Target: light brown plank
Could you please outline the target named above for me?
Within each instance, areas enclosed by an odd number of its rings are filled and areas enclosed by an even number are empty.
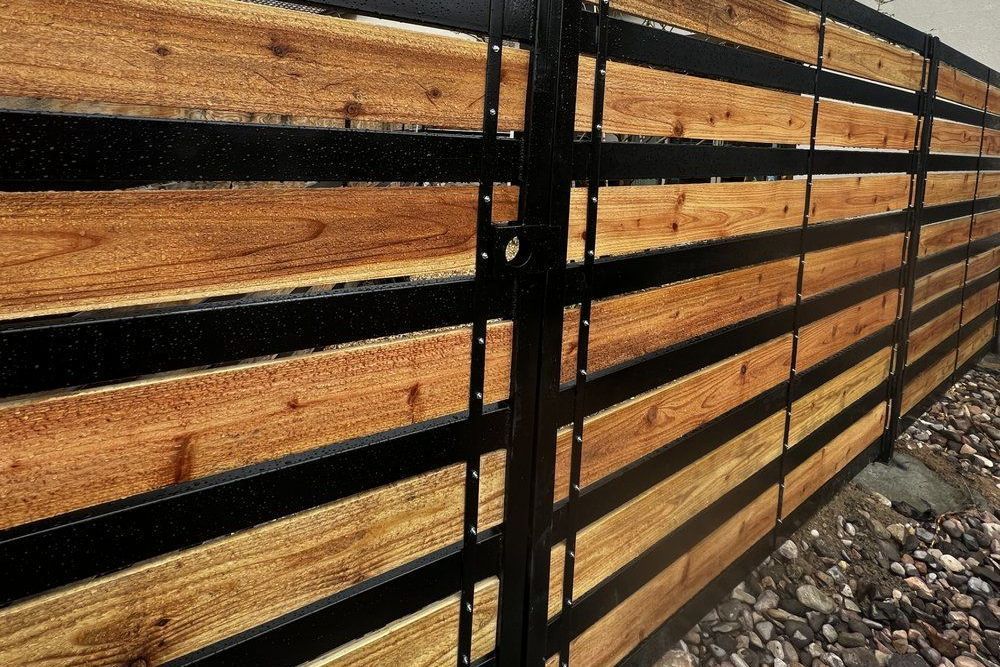
[[[763,182],[620,186],[601,188],[598,210],[596,252],[598,256],[623,254],[713,239],[727,238],[801,225],[804,205],[805,185],[804,179]],[[586,231],[587,188],[574,188],[571,197],[569,259],[582,261]]]
[[[827,21],[824,38],[824,68],[830,69],[913,90],[922,89],[924,59],[919,53],[878,39],[872,35],[833,21]]]
[[[382,122],[402,122],[475,129],[481,127],[486,48],[484,43],[229,0],[98,0],[84,4],[54,0],[8,0],[0,17],[0,33],[17,36],[18,49],[9,49],[0,76],[0,95],[177,107],[216,111],[265,113]],[[527,75],[528,51],[505,49],[499,122],[503,130],[522,129]]]
[[[919,359],[933,348],[958,330],[961,308],[960,303],[910,333],[907,360],[907,365],[911,364]]]
[[[943,172],[928,174],[926,182],[925,205],[936,205],[973,199],[976,195],[976,184],[977,176],[976,172]]]
[[[888,377],[891,351],[888,347],[872,355],[857,365],[793,402],[789,437],[790,446],[797,445],[807,436],[874,388]]]
[[[901,406],[904,415],[928,395],[954,371],[956,360],[956,353],[952,350],[915,378],[908,381],[904,389]]]
[[[575,549],[574,596],[581,596],[619,569],[627,564],[779,456],[782,448],[785,415],[783,410],[731,440],[579,532]],[[564,564],[564,549],[562,545],[553,550],[549,597],[549,617],[561,609],[561,586]]]
[[[451,667],[457,663],[457,646],[460,598],[457,594],[408,616],[318,659],[305,663],[304,667],[380,667],[384,665],[411,665],[415,667]],[[495,645],[499,583],[497,577],[477,583],[475,591],[475,604],[473,613],[472,658],[477,659],[492,651]]]
[[[798,263],[797,258],[790,258],[675,284],[643,292],[596,302],[592,306],[587,368],[593,372],[648,354],[702,334],[784,307],[794,305]],[[564,317],[562,381],[570,381],[575,375],[578,344],[579,308],[571,308]]]
[[[816,133],[816,145],[865,148],[913,150],[918,118],[912,115],[878,109],[824,99],[820,102]]]
[[[980,150],[982,129],[974,126],[942,119],[935,119],[932,126],[931,152],[970,154],[978,155]]]
[[[572,667],[596,667],[616,664],[721,572],[773,529],[777,505],[777,487],[772,487],[727,521],[580,635],[571,644]]]
[[[892,324],[896,318],[899,296],[898,290],[892,290],[805,326],[800,331],[796,365],[797,371],[802,372],[860,340]]]
[[[995,86],[990,88],[988,97],[987,108],[991,113],[1000,115],[1000,90]]]
[[[918,258],[939,253],[957,246],[967,244],[969,240],[969,232],[971,224],[971,216],[964,217],[923,226],[920,231]]]
[[[972,240],[978,240],[990,237],[1000,233],[1000,210],[996,210],[988,212],[977,214],[972,227]]]
[[[816,223],[875,214],[904,209],[909,206],[911,177],[907,173],[881,176],[864,176],[841,178],[818,178],[813,181],[810,206],[810,223]]]
[[[983,141],[983,155],[992,156],[1000,155],[1000,131],[988,128],[984,130]]]
[[[13,403],[0,408],[0,459],[6,463],[0,471],[0,526],[6,527],[326,445],[459,412],[467,408],[470,328],[465,328],[349,347],[328,352],[222,370],[192,373],[169,379],[136,382],[44,400]],[[492,324],[488,339],[486,399],[491,402],[505,398],[509,392],[510,324]]]
[[[996,196],[1000,195],[1000,172],[981,172],[979,179],[979,185],[977,195],[983,198]]]
[[[345,187],[341,188],[277,188],[87,192],[4,193],[0,198],[0,319],[67,312],[90,307],[113,307],[318,284],[327,284],[399,276],[420,276],[452,272],[472,272],[475,243],[477,188],[468,187],[381,188]],[[495,191],[496,220],[517,219],[517,188],[499,187]]]
[[[964,263],[956,263],[917,279],[914,286],[914,293],[913,310],[917,310],[939,297],[962,285],[964,273]]]
[[[585,423],[581,463],[581,486],[586,486],[648,454],[788,379],[792,337],[785,335],[701,370],[588,418]],[[557,440],[555,500],[560,500],[568,494],[569,467],[571,448],[571,429],[562,429]]]
[[[946,99],[981,110],[986,102],[987,92],[987,84],[965,72],[946,64],[939,64],[937,84],[937,95]]]
[[[996,304],[998,295],[997,284],[995,280],[988,285],[973,294],[966,294],[962,317],[962,325],[969,323],[986,310]]]
[[[613,9],[681,27],[689,30],[806,62],[815,63],[818,49],[819,18],[814,14],[779,0],[704,0],[697,2],[682,0],[613,0],[611,5]]]
[[[896,234],[868,240],[814,252],[807,254],[803,278],[802,293],[806,298],[834,288],[852,283],[867,277],[888,271],[900,265],[902,257],[903,234]]]
[[[988,321],[981,326],[977,331],[963,341],[959,347],[958,364],[960,366],[970,359],[993,339],[995,331],[995,321]]]
[[[614,133],[667,136],[677,138],[718,139],[775,143],[808,143],[811,123],[812,101],[802,96],[691,76],[611,61],[607,63],[603,131]],[[590,131],[593,105],[593,77],[585,76],[579,79],[577,99],[576,125],[577,131]],[[594,60],[588,57],[580,57],[580,72],[594,72]]]
[[[836,437],[807,460],[786,475],[782,506],[782,518],[786,518],[807,499],[817,492],[824,484],[846,466],[882,435],[885,423],[887,406],[883,402]]]
[[[141,660],[152,667],[316,601],[462,539],[465,464],[453,466],[370,491],[69,588],[0,610],[0,663],[7,665],[130,665]],[[496,525],[502,517],[504,451],[484,456],[480,509],[482,526]]]
[[[969,261],[967,279],[970,282],[1000,267],[1000,246],[974,256]]]

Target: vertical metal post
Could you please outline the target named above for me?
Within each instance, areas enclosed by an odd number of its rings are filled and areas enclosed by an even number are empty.
[[[474,599],[476,582],[480,481],[480,460],[484,435],[483,420],[487,334],[487,305],[492,291],[496,289],[491,271],[493,201],[503,39],[504,0],[490,0],[488,22],[489,30],[487,42],[482,131],[482,155],[477,207],[477,235],[472,336],[471,340],[468,413],[468,435],[466,441],[466,465],[464,507],[462,564],[457,650],[457,667],[465,667],[471,663]]]
[[[780,462],[779,491],[777,506],[776,524],[780,526],[782,522],[786,452],[789,447],[790,432],[795,383],[797,378],[797,359],[803,284],[805,264],[805,240],[810,218],[811,199],[819,106],[819,83],[824,61],[825,33],[827,19],[826,0],[821,0],[817,58],[813,84],[813,98],[803,215],[799,236],[799,258],[796,288],[796,297],[793,315],[793,333],[789,375],[786,391],[786,410],[783,437],[783,445]]]
[[[568,219],[572,180],[580,8],[579,0],[537,0],[527,97],[519,208],[523,227],[539,232],[550,241],[525,250],[535,255],[535,271],[517,274],[514,285],[515,299],[511,405],[511,437],[507,463],[497,651],[497,664],[539,667],[544,664],[546,639],[558,401]]]
[[[928,158],[932,139],[933,111],[937,85],[939,65],[938,38],[928,36],[925,56],[927,72],[925,89],[921,92],[919,113],[921,128],[919,148],[915,153],[913,171],[916,175],[905,243],[906,256],[902,269],[904,281],[902,302],[894,330],[894,346],[890,379],[891,400],[890,413],[881,445],[880,460],[887,461],[892,458],[895,440],[899,433],[902,400],[913,304],[913,294],[919,250],[919,244],[926,187]]]
[[[566,514],[567,535],[565,540],[561,619],[562,636],[558,638],[560,666],[568,667],[570,647],[574,592],[575,556],[577,529],[575,512],[581,489],[580,484],[582,449],[586,414],[585,403],[592,299],[593,269],[596,252],[598,205],[601,183],[601,152],[603,140],[603,117],[607,56],[607,20],[609,0],[600,0],[598,7],[598,50],[594,68],[590,155],[588,170],[587,215],[583,263],[584,288],[579,313],[577,359],[574,398],[571,458]]]

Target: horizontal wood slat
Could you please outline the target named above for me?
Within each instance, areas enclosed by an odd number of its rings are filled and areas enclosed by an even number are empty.
[[[971,223],[971,216],[964,217],[924,226],[920,231],[918,258],[923,257],[941,252],[968,243]]]
[[[584,429],[586,434],[582,448],[580,485],[586,486],[652,452],[780,383],[788,378],[791,348],[791,336],[783,336],[701,370],[588,418]],[[555,497],[557,501],[567,496],[572,430],[562,429],[557,439]]]
[[[18,49],[10,49],[0,74],[0,95],[144,105],[161,105],[218,111],[281,114],[360,121],[399,122],[477,129],[481,127],[486,55],[485,43],[435,35],[230,0],[177,0],[168,4],[154,0],[97,0],[84,4],[54,0],[10,0],[0,18],[0,32],[18,36]],[[505,50],[499,122],[501,130],[522,129],[529,53],[512,48]]]
[[[311,355],[229,369],[191,373],[169,379],[144,381],[44,400],[12,403],[0,408],[0,458],[8,462],[0,472],[0,480],[6,492],[0,496],[0,528],[11,526],[290,454],[463,411],[467,408],[470,356],[470,328],[464,328],[351,347]],[[495,402],[508,396],[511,325],[503,322],[489,327],[485,400]]]
[[[779,0],[703,0],[699,2],[689,2],[685,0],[613,0],[611,8],[687,29],[738,44],[744,45],[806,62],[815,63],[818,50],[819,16]]]
[[[978,240],[990,237],[1000,233],[1000,210],[996,210],[985,213],[978,214],[975,216],[972,228],[971,240]]]
[[[805,193],[805,180],[783,180],[754,182],[619,186],[601,188],[599,198],[596,249],[597,256],[616,255],[701,241],[724,238],[793,227],[801,225]],[[569,224],[569,260],[582,261],[585,242],[588,192],[586,188],[573,188]],[[827,200],[832,207],[837,205],[831,200]]]
[[[782,519],[786,518],[807,499],[817,492],[828,481],[872,444],[882,435],[886,419],[887,405],[882,403],[837,436],[806,461],[792,470],[786,475],[782,506]]]
[[[797,258],[789,258],[629,295],[596,302],[592,305],[588,352],[588,370],[594,372],[660,350],[680,342],[771,311],[794,304],[798,264]],[[569,381],[575,376],[578,342],[579,308],[567,310],[564,320],[562,367],[562,381]]]
[[[955,370],[956,358],[955,350],[951,350],[917,376],[906,383],[903,393],[901,406],[903,414],[908,412],[925,398]]]
[[[816,131],[816,145],[863,148],[911,150],[915,147],[917,118],[912,115],[823,99],[820,103]]]
[[[802,96],[610,61],[606,66],[603,132],[703,139],[718,139],[775,143],[808,143],[811,123],[812,101]],[[575,122],[578,131],[590,132],[593,104],[593,79],[587,75],[579,78]],[[595,68],[593,58],[580,57],[580,72],[593,72]]]
[[[997,287],[997,281],[994,280],[988,285],[973,294],[966,294],[962,316],[962,325],[969,323],[986,310],[994,305],[997,301],[998,292]]]
[[[456,594],[389,625],[318,659],[305,663],[304,667],[376,667],[405,664],[432,667],[451,667],[458,663],[457,646],[460,598]],[[472,641],[472,659],[477,659],[492,651],[495,644],[499,583],[497,577],[478,583],[475,587]]]
[[[572,641],[570,648],[574,667],[594,667],[616,664],[742,554],[773,530],[777,505],[777,485],[769,489],[702,540],[600,620]]]
[[[958,355],[958,365],[961,366],[980,350],[989,343],[995,334],[995,321],[989,321],[984,324],[960,344]]]
[[[1000,172],[981,172],[979,178],[979,184],[977,192],[977,197],[982,198],[1000,196]]]
[[[797,371],[802,372],[860,340],[876,332],[893,323],[896,317],[899,297],[899,290],[892,290],[803,327],[800,331],[796,363]]]
[[[770,417],[664,480],[614,511],[578,532],[575,551],[573,596],[579,597],[637,557],[779,456],[781,452],[785,416],[783,411]],[[549,616],[553,616],[561,607],[561,583],[563,579],[564,548],[562,544],[553,549],[549,595]]]
[[[866,394],[888,377],[891,349],[887,347],[872,355],[857,365],[795,401],[792,406],[789,445],[794,446],[801,442],[804,438]]]
[[[863,176],[843,178],[817,178],[813,180],[810,202],[810,223],[817,223],[900,210],[909,207],[911,178],[907,173],[893,175]]]
[[[953,333],[958,330],[960,324],[961,304],[958,304],[911,332],[909,339],[909,344],[907,352],[907,364],[909,365],[918,360]]]
[[[869,79],[913,90],[921,90],[923,83],[924,58],[915,51],[888,43],[869,34],[833,21],[828,21],[825,28],[823,67]]]
[[[42,664],[130,665],[140,660],[156,666],[326,597],[462,539],[465,465],[453,466],[367,492],[190,549],[111,575],[0,610],[0,662],[7,665]],[[483,528],[499,523],[502,512],[505,451],[484,456],[480,495],[480,521]]]
[[[934,119],[932,126],[932,138],[930,147],[932,152],[971,154],[978,155],[981,148],[982,128],[976,126],[940,119]]]
[[[808,297],[890,270],[899,266],[902,260],[903,234],[895,234],[819,251],[808,253],[803,274],[802,291],[803,296]]]
[[[1000,246],[974,256],[969,259],[967,280],[970,282],[1000,267]]]
[[[983,146],[982,151],[985,156],[995,156],[1000,155],[1000,131],[988,128],[985,128],[983,136]]]
[[[954,173],[931,173],[927,175],[926,180],[925,205],[936,205],[973,199],[976,195],[977,172],[956,172]]]
[[[914,288],[913,311],[918,310],[940,296],[962,285],[965,267],[964,262],[948,266],[915,280]]]
[[[337,188],[310,188],[11,193],[0,198],[0,318],[42,315],[94,307],[111,307],[318,284],[326,284],[400,276],[421,276],[451,272],[472,272],[478,192],[476,187],[375,188],[370,186]],[[495,219],[517,219],[517,188],[498,187],[495,193]]]
[[[977,109],[982,109],[986,103],[987,93],[987,84],[963,71],[949,65],[941,63],[938,70],[936,95],[941,97]]]

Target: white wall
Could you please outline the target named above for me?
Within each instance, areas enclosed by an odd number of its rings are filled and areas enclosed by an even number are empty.
[[[991,67],[1000,71],[1000,0],[895,0],[883,6],[883,10],[903,22],[926,32],[932,33],[949,45]],[[877,5],[876,0],[862,0],[863,3],[873,7]]]

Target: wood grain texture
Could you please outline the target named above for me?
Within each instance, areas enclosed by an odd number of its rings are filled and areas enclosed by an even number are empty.
[[[1000,155],[1000,131],[988,128],[984,130],[983,141],[983,154],[987,156],[995,156]]]
[[[981,172],[979,179],[979,184],[977,194],[981,198],[1000,196],[1000,172]]]
[[[798,264],[797,258],[789,258],[619,297],[595,302],[592,306],[587,368],[592,372],[613,366],[709,332],[794,304]],[[575,377],[578,343],[579,308],[567,309],[564,319],[562,366],[562,381],[568,381]]]
[[[907,355],[907,365],[911,364],[919,359],[941,342],[958,330],[960,324],[961,304],[956,305],[910,333]]]
[[[582,530],[577,535],[574,575],[574,596],[580,597],[620,568],[627,564],[779,456],[782,448],[785,414],[780,411],[691,464]],[[563,547],[553,550],[549,597],[549,616],[553,616],[561,607],[561,585],[565,560]]]
[[[991,341],[995,334],[995,321],[989,321],[984,324],[970,336],[963,340],[959,348],[958,355],[958,365],[961,366]]]
[[[0,319],[67,312],[92,307],[113,307],[317,284],[327,284],[399,276],[421,276],[451,272],[472,272],[475,247],[477,187],[376,188],[372,187],[276,188],[91,192],[4,193],[0,198]],[[517,219],[517,188],[498,187],[495,194],[497,220]]]
[[[818,51],[819,17],[805,10],[779,0],[704,0],[697,2],[682,0],[612,0],[612,9],[648,18],[735,43],[744,45],[809,63],[815,63]]]
[[[928,174],[926,181],[925,204],[930,205],[936,205],[973,199],[976,195],[977,172],[938,172]]]
[[[777,504],[777,486],[769,489],[723,524],[580,635],[571,644],[572,667],[597,667],[616,664],[742,554],[769,533],[774,527]]]
[[[18,49],[8,49],[0,76],[0,95],[53,98],[62,100],[179,107],[217,111],[266,113],[381,122],[400,122],[477,129],[481,127],[486,48],[484,43],[229,0],[98,0],[84,4],[54,0],[5,0],[0,7],[0,32],[18,36]],[[522,129],[529,52],[505,48],[499,122],[502,131]]]
[[[458,663],[457,646],[460,598],[457,594],[423,609],[324,656],[307,663],[302,667],[380,667],[384,665],[410,665],[416,667],[451,667]],[[477,659],[492,651],[495,645],[499,583],[496,577],[476,584],[473,616],[472,659]]]
[[[939,253],[969,243],[969,233],[972,222],[972,216],[964,217],[923,226],[920,231],[918,255],[919,258]]]
[[[966,293],[962,317],[962,325],[969,323],[986,310],[996,304],[998,295],[997,284],[995,280],[988,285],[972,294]]]
[[[932,132],[931,151],[940,153],[979,154],[982,135],[982,128],[976,126],[940,119],[934,119],[932,126]]]
[[[882,435],[887,415],[887,405],[882,403],[845,430],[803,463],[795,468],[785,476],[785,486],[782,505],[782,518],[786,518],[807,499],[817,492],[822,486],[878,439]]]
[[[816,145],[863,148],[913,150],[917,124],[917,118],[912,115],[878,109],[824,99],[820,101],[816,132]]]
[[[940,97],[980,110],[985,106],[987,95],[987,84],[965,72],[949,65],[941,63],[938,70],[937,87],[936,94]]]
[[[976,215],[972,227],[971,240],[978,240],[990,237],[1000,233],[1000,209]]]
[[[789,436],[789,446],[795,446],[807,436],[874,388],[888,377],[891,354],[891,349],[887,347],[877,352],[855,366],[799,399],[793,403]]]
[[[915,311],[941,296],[962,285],[964,274],[964,263],[956,263],[933,272],[916,280],[914,286],[913,310]]]
[[[898,267],[902,259],[903,234],[895,234],[819,251],[807,253],[803,277],[802,292],[806,298]]]
[[[160,558],[132,568],[0,610],[0,663],[7,665],[74,666],[102,667],[142,662],[156,666],[321,599],[462,539],[465,467],[463,463],[412,478]],[[505,451],[484,456],[480,502],[481,526],[496,525],[502,517]]]
[[[1000,267],[1000,246],[974,256],[970,258],[968,266],[967,281],[970,282]]]
[[[812,101],[802,96],[610,61],[607,65],[603,126],[604,132],[686,138],[730,140],[775,143],[808,143],[811,123]],[[579,78],[575,122],[578,131],[590,131],[593,105],[593,80],[589,75]],[[594,59],[587,57],[580,57],[580,72],[594,72]]]
[[[796,365],[798,371],[802,372],[860,340],[892,324],[896,319],[899,297],[899,290],[891,290],[839,312],[802,327],[800,334]]]
[[[901,406],[903,415],[905,414],[927,396],[955,370],[956,358],[956,353],[952,350],[920,374],[907,382],[904,388]]]
[[[895,174],[893,175],[862,176],[841,178],[816,178],[813,182],[810,204],[810,223],[817,223],[888,212],[905,209],[909,206],[911,178],[908,174]]]
[[[0,465],[0,527],[6,527],[342,441],[459,412],[467,408],[471,329],[465,328],[355,346],[322,353],[228,369],[191,373],[170,379],[143,381],[49,399],[11,403],[0,408]],[[486,400],[491,403],[508,396],[511,325],[492,324],[488,336]]]
[[[824,38],[824,68],[830,69],[913,90],[922,89],[924,59],[918,52],[877,39],[872,35],[833,21],[827,21]]]
[[[710,183],[605,187],[601,189],[598,210],[596,254],[600,256],[624,254],[706,240],[729,238],[754,233],[800,226],[804,214],[805,180],[783,180],[739,183]],[[573,188],[569,224],[569,259],[582,262],[586,232],[587,188]]]
[[[786,380],[790,370],[791,336],[787,335],[768,342],[589,417],[585,424],[581,463],[581,486],[586,486],[652,452]],[[568,494],[569,469],[572,431],[563,428],[557,437],[555,496],[557,502]]]
[[[990,88],[987,105],[987,109],[994,114],[1000,115],[1000,90],[995,86]]]

